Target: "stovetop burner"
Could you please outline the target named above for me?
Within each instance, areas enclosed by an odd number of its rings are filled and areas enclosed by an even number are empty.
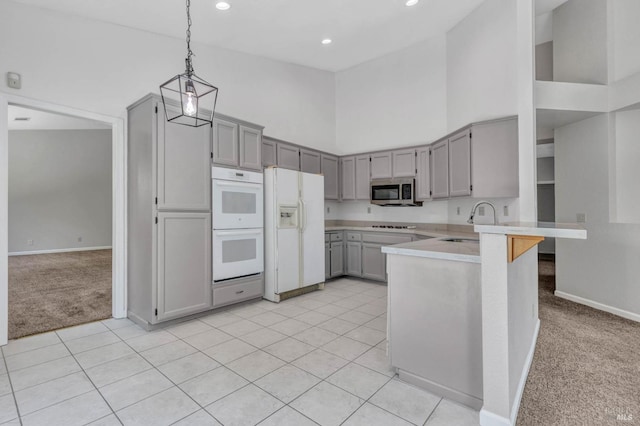
[[[395,229],[414,229],[417,227],[413,225],[374,225],[371,227],[376,228]]]

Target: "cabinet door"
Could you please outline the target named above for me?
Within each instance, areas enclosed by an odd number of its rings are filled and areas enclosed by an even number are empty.
[[[210,196],[211,174],[210,160],[211,146],[211,130],[210,126],[193,127],[178,125],[162,119],[158,125],[157,162],[157,204],[159,210],[189,210],[210,211]]]
[[[335,243],[331,243],[331,268],[330,275],[331,277],[340,276],[344,275],[344,244],[341,242],[337,242]]]
[[[391,152],[385,152],[381,153],[377,153],[371,154],[371,179],[388,178],[392,178],[392,156]]]
[[[276,152],[277,146],[276,142],[263,137],[262,142],[262,164],[264,168],[271,166],[277,165]]]
[[[242,168],[262,171],[262,132],[257,129],[246,127],[241,125],[240,128],[239,154],[240,160],[238,165]]]
[[[462,196],[469,196],[471,193],[471,161],[470,138],[470,132],[467,130],[449,138],[449,194],[451,197]]]
[[[218,119],[213,119],[213,163],[232,166],[238,167],[239,163],[238,152],[239,152],[238,145],[238,124]]]
[[[416,193],[416,200],[424,201],[431,198],[430,161],[430,150],[428,146],[417,148],[417,158]]]
[[[355,183],[355,157],[345,157],[340,160],[341,162],[342,190],[342,200],[353,200],[356,198],[355,193],[356,188]]]
[[[376,280],[385,281],[387,280],[386,275],[386,255],[381,250],[381,244],[362,243],[362,277]]]
[[[362,264],[361,260],[362,250],[362,243],[358,242],[347,242],[347,275],[360,277],[362,274]]]
[[[320,153],[318,152],[304,149],[300,149],[300,167],[302,172],[317,174],[321,174],[321,164]]]
[[[300,170],[300,159],[299,148],[289,145],[278,143],[277,146],[277,161],[278,167],[280,167],[292,170]]]
[[[330,243],[325,243],[325,279],[330,278],[331,276],[331,256]]]
[[[416,153],[415,149],[405,149],[392,152],[392,162],[393,160],[392,169],[393,177],[414,177],[416,174]]]
[[[370,200],[370,158],[369,154],[364,156],[357,156],[355,166],[355,198],[358,200]]]
[[[447,139],[434,143],[431,148],[431,179],[432,197],[433,199],[448,198],[449,194],[449,158],[448,141]]]
[[[158,214],[157,265],[157,317],[159,321],[180,317],[209,309],[212,305],[211,259],[211,215],[207,213],[176,213],[162,212]]]
[[[325,194],[325,200],[338,200],[339,196],[339,182],[338,161],[337,157],[321,154],[321,171],[324,176]]]

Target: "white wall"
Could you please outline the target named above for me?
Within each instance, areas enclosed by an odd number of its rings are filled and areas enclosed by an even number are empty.
[[[349,154],[432,142],[447,133],[446,120],[447,95],[446,90],[446,39],[444,35],[425,41],[395,53],[373,60],[336,74],[336,152],[340,154]]]
[[[112,246],[112,155],[111,130],[23,130],[25,131],[9,131],[9,252],[21,252]],[[27,240],[33,240],[33,245],[28,245]]]
[[[640,46],[640,25],[637,24],[640,17],[640,2],[637,0],[616,0],[612,2],[613,10],[613,23],[614,25],[613,38],[614,60],[612,80],[616,81],[640,72],[640,55],[638,55],[638,46]]]
[[[487,0],[447,34],[447,127],[450,132],[468,123],[517,114],[517,63],[516,2],[512,0]]]
[[[640,170],[638,166],[640,162],[640,143],[638,143],[638,135],[640,135],[640,109],[612,113],[615,139],[613,143],[614,163],[610,162],[614,176],[613,180],[614,186],[610,186],[614,196],[609,198],[612,202],[614,214],[611,218],[611,222],[631,224],[640,224],[640,193],[638,186],[640,179]]]
[[[616,223],[609,217],[609,176],[616,176],[616,162],[609,157],[611,151],[616,156],[616,149],[611,149],[610,144],[618,145],[618,141],[610,139],[610,127],[615,124],[610,121],[609,114],[603,114],[557,129],[555,133],[555,162],[556,218],[557,222],[575,222],[577,213],[586,213],[587,240],[574,240],[556,239],[557,291],[591,305],[640,320],[640,288],[637,284],[640,273],[640,225]],[[617,183],[619,189],[634,200],[638,199],[637,183],[640,178],[640,172],[636,171],[631,180]],[[628,147],[637,142],[637,137],[625,143]],[[624,151],[637,157],[638,151]],[[640,158],[635,158],[636,165]]]
[[[570,0],[553,11],[554,71],[554,81],[594,84],[608,84],[607,39],[607,0]]]
[[[23,88],[17,91],[0,86],[2,91],[113,116],[126,117],[126,106],[150,92],[159,93],[159,85],[174,75],[184,72],[185,41],[9,2],[3,1],[0,6],[0,73],[3,77],[7,71],[22,73]],[[196,55],[194,63],[197,74],[220,88],[217,111],[266,126],[265,133],[277,138],[328,151],[335,150],[335,112],[334,75],[330,73],[213,47],[196,44],[192,47]]]

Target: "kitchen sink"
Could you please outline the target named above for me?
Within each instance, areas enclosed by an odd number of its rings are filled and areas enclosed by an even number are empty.
[[[455,238],[452,237],[448,238],[444,238],[440,240],[442,241],[460,243],[479,243],[479,239],[463,238]]]

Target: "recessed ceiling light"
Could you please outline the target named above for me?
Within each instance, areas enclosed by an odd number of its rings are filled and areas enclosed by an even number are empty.
[[[405,4],[405,5],[409,7],[412,6],[416,5],[419,1],[420,0],[407,0]]]
[[[230,9],[231,5],[229,3],[222,1],[220,1],[216,3],[216,7],[218,10],[225,11],[229,9]]]
[[[327,45],[332,43],[332,40],[330,38],[326,38],[321,41],[321,42],[323,45]]]

